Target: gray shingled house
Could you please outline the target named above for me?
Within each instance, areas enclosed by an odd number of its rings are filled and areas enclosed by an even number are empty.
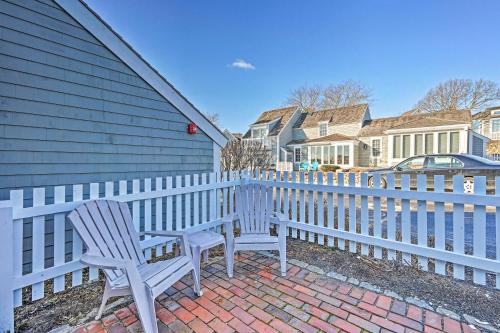
[[[97,15],[83,2],[76,0],[0,0],[0,200],[9,199],[9,190],[15,188],[48,187],[55,185],[124,180],[139,178],[208,172],[218,169],[220,147],[226,143],[225,136]],[[188,134],[187,127],[190,122],[198,126],[197,134]]]

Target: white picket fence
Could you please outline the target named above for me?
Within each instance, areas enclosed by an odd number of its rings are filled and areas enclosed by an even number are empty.
[[[400,189],[395,189],[394,176],[387,177],[387,188],[368,188],[368,174],[281,172],[268,171],[254,174],[250,181],[274,186],[275,209],[290,217],[289,236],[326,246],[371,256],[378,259],[398,260],[407,263],[416,262],[424,270],[430,270],[438,274],[447,274],[459,279],[467,279],[471,272],[473,283],[488,284],[500,289],[500,176],[496,180],[495,194],[487,194],[485,177],[476,177],[474,182],[475,194],[463,194],[463,177],[454,177],[453,192],[446,191],[442,175],[434,178],[434,191],[427,191],[426,175],[419,175],[416,189],[410,189],[410,178],[402,176]],[[240,175],[233,172],[220,175],[216,173],[159,178],[151,179],[87,184],[84,199],[84,185],[61,186],[54,189],[54,203],[46,204],[46,194],[43,188],[33,189],[33,207],[23,207],[24,195],[23,190],[13,190],[9,201],[0,202],[0,250],[2,254],[0,269],[0,330],[12,327],[12,309],[23,304],[23,299],[37,300],[43,298],[47,292],[59,292],[69,287],[82,284],[86,275],[90,281],[96,279],[99,273],[92,268],[84,275],[85,267],[80,264],[79,259],[84,247],[78,235],[73,233],[71,261],[67,261],[65,247],[68,241],[65,237],[66,214],[85,201],[102,197],[130,203],[134,223],[137,230],[181,230],[224,216],[234,210],[234,189],[239,183]],[[147,257],[171,251],[171,246],[163,247],[154,237],[141,241]],[[53,265],[46,267],[46,222],[53,219]],[[23,228],[26,223],[32,223],[31,251],[25,252],[26,241]],[[30,258],[31,272],[23,274],[23,255]],[[494,220],[493,230],[487,230],[487,217]],[[449,227],[445,226],[446,216],[452,214]],[[429,212],[435,222],[428,228]],[[487,239],[493,252],[487,253]],[[467,225],[468,216],[473,218]],[[374,184],[379,184],[377,175]]]

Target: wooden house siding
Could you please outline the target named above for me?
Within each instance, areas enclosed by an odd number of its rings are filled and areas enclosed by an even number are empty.
[[[14,1],[0,0],[0,154],[0,200],[9,198],[9,189],[83,183],[213,171],[213,141],[203,132],[193,135],[186,134],[186,128],[189,120],[54,2],[50,0],[39,1],[31,0]]]

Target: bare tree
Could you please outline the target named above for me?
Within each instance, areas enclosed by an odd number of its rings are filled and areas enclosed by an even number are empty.
[[[315,86],[311,87],[307,86],[303,86],[298,88],[291,91],[286,101],[286,105],[292,105],[297,106],[305,112],[312,112],[317,110],[321,107],[322,93],[323,89],[319,86]]]
[[[365,86],[360,83],[351,80],[347,80],[339,84],[329,86],[324,89],[323,93],[322,108],[325,109],[343,107],[352,106],[368,102],[371,96],[371,90]]]
[[[415,113],[432,112],[447,111],[451,111],[463,109],[468,109],[475,111],[489,106],[491,103],[500,101],[500,89],[497,83],[487,80],[482,79],[475,81],[464,79],[452,79],[440,84],[431,90],[416,104],[415,109],[410,112]]]
[[[338,84],[330,85],[325,88],[318,86],[311,87],[303,86],[291,91],[289,96],[286,101],[286,105],[293,105],[298,106],[306,112],[313,112],[322,109],[334,108],[350,106],[368,102],[371,95],[371,91],[360,83],[351,80],[347,80]]]
[[[224,171],[235,171],[248,170],[255,171],[257,168],[262,169],[268,169],[271,165],[271,155],[264,145],[260,142],[240,141],[234,140],[228,142],[225,147],[221,151],[221,169]]]
[[[218,113],[204,113],[205,117],[213,124],[218,127],[219,126],[219,122],[220,118]]]

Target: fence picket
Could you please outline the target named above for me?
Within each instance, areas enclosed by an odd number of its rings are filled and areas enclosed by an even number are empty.
[[[297,198],[297,190],[292,188],[291,193],[291,217],[292,221],[295,221],[295,224],[298,220],[298,216],[297,205],[298,205]],[[291,176],[291,183],[296,183],[297,179],[297,175],[295,171],[292,171]],[[298,234],[296,228],[292,228],[292,238],[297,238]]]
[[[208,193],[207,191],[203,191],[201,194],[201,222],[203,223],[207,221],[208,221],[207,206],[207,199]],[[204,173],[202,174],[201,175],[201,183],[202,185],[207,184],[207,175],[208,174]]]
[[[474,205],[473,220],[473,255],[477,257],[486,258],[486,207],[483,205]],[[486,194],[486,177],[482,176],[474,176],[474,193],[481,195]],[[482,285],[486,284],[486,276],[484,271],[476,268],[473,268],[473,279],[474,283],[482,284]]]
[[[186,193],[184,197],[184,228],[188,228],[192,226],[191,219],[191,193]],[[190,187],[191,185],[191,179],[190,175],[185,175],[184,187]]]
[[[200,213],[199,208],[200,202],[199,200],[200,196],[200,192],[196,192],[194,193],[193,194],[193,225],[197,225],[200,224]],[[196,187],[199,185],[199,175],[194,173],[193,178],[193,186]]]
[[[427,204],[426,200],[417,200],[417,244],[427,247],[428,228],[427,227],[427,210],[426,206]],[[427,176],[424,174],[418,174],[417,177],[417,191],[424,192],[427,190]],[[418,256],[418,264],[424,271],[428,271],[428,260],[426,257]]]
[[[209,212],[210,220],[214,220],[215,219],[217,215],[216,210],[216,190],[214,189],[215,190],[210,190],[209,197],[209,208],[210,206]],[[215,184],[216,182],[216,173],[210,173],[209,176],[209,184]]]
[[[159,231],[163,230],[163,198],[161,197],[155,199],[155,231]],[[163,188],[163,178],[161,177],[156,177],[155,180],[155,189],[156,191],[164,189]],[[163,244],[160,244],[156,246],[156,256],[162,256],[164,253],[163,248]]]
[[[317,225],[322,227],[326,226],[324,224],[324,197],[323,192],[318,192],[317,195]],[[323,172],[318,172],[317,175],[317,183],[319,184],[323,184]],[[320,245],[324,245],[324,240],[325,236],[322,234],[318,234],[318,244]]]
[[[219,189],[216,189],[214,190],[215,194],[215,201],[216,213],[216,217],[214,218],[218,218],[221,217],[222,210],[221,209],[221,192],[223,192]],[[221,178],[220,179],[221,176],[219,172],[217,172],[215,178],[215,183],[219,183]]]
[[[14,226],[13,227],[14,255],[14,262],[13,273],[15,277],[19,277],[23,275],[23,235],[24,235],[23,231],[24,219],[17,219],[13,221]],[[23,190],[11,190],[10,193],[10,199],[12,203],[13,209],[19,209],[23,208],[24,204],[24,194]],[[22,305],[22,289],[15,289],[14,292],[14,306],[18,306]]]
[[[345,196],[340,191],[337,195],[337,201],[338,205],[337,210],[337,228],[341,231],[345,231]],[[353,222],[356,223],[356,208],[353,204],[351,209],[351,200],[349,200],[349,228],[351,228],[351,221],[355,221]],[[345,184],[344,173],[337,173],[337,185],[342,188]],[[337,238],[337,242],[338,246],[341,250],[345,250],[345,243],[344,239]],[[349,241],[349,245],[353,252],[357,251],[356,250],[354,241]],[[349,183],[349,186],[355,186],[351,183]],[[351,231],[356,228],[348,230]]]
[[[277,187],[279,188],[276,188],[275,196],[276,200],[276,212],[281,212],[281,207],[282,209],[281,199],[282,195],[281,194],[281,188]],[[278,181],[281,181],[281,175],[282,177],[281,171],[277,171],[275,175],[276,179],[274,180]],[[270,178],[271,182],[273,180],[271,176]]]
[[[327,226],[330,230],[334,228],[334,198],[333,193],[328,193],[327,196]],[[329,185],[333,185],[333,173],[328,171],[327,176],[327,184]],[[330,248],[334,246],[334,238],[328,235],[327,240],[327,244]]]
[[[300,190],[299,193],[300,206],[299,207],[300,219],[299,223],[305,223],[305,191]],[[302,230],[301,229],[299,233],[300,235],[300,240],[305,240],[305,235],[306,231]],[[300,172],[300,175],[299,182],[303,184],[305,179],[304,172]]]
[[[54,240],[53,244],[54,250],[54,266],[59,266],[65,263],[65,228],[66,224],[65,217],[65,213],[54,214]],[[54,204],[65,202],[65,186],[56,186],[54,189]],[[55,294],[57,292],[63,291],[65,287],[65,279],[64,274],[55,278],[53,286]]]
[[[99,197],[99,183],[90,183],[90,199],[98,199]],[[89,280],[92,281],[96,280],[98,277],[98,269],[91,267],[89,269]]]
[[[446,233],[445,214],[444,202],[434,202],[434,224],[435,244],[435,248],[445,250]],[[444,184],[445,180],[444,176],[440,175],[436,175],[434,178],[434,191],[440,193],[444,193]],[[437,260],[435,262],[435,272],[438,274],[445,275],[446,273],[445,266],[447,262]]]
[[[396,240],[396,222],[395,203],[395,199],[388,197],[387,200],[387,211],[386,215],[387,231],[387,239],[392,240]],[[386,179],[387,183],[387,190],[394,190],[395,184],[394,174],[389,174]],[[388,260],[396,260],[396,251],[389,249],[387,253],[388,257]]]
[[[283,212],[288,220],[290,217],[290,210],[289,199],[290,201],[289,193],[289,189],[285,188],[283,192]],[[289,179],[289,173],[288,171],[284,171],[283,174],[283,182],[288,183]],[[290,228],[287,228],[287,235],[288,237],[289,233]]]
[[[361,219],[361,234],[365,235],[369,235],[369,220],[368,197],[365,195],[361,195],[361,210],[360,215]],[[368,187],[368,178],[366,172],[361,175],[361,187],[364,188]],[[361,244],[361,255],[369,255],[369,246],[366,244]]]
[[[373,199],[373,236],[378,238],[382,238],[381,212],[381,200],[379,196],[374,196]],[[374,188],[376,189],[380,189],[381,179],[380,174],[376,174],[373,176]],[[382,259],[382,248],[375,245],[374,250],[374,257],[378,259]]]
[[[410,200],[406,199],[401,199],[401,224],[402,242],[410,244],[411,242],[411,221]],[[404,191],[408,191],[410,188],[410,178],[408,174],[403,174],[401,177],[401,189]],[[411,265],[411,253],[402,253],[402,259],[404,264]]]
[[[308,191],[307,196],[308,210],[308,214],[307,223],[314,226],[315,222],[315,191]],[[309,172],[308,175],[308,183],[310,184],[314,184],[314,176],[315,176],[314,172]],[[308,241],[310,242],[314,242],[315,240],[315,233],[314,233],[310,231],[308,233]]]
[[[495,224],[496,228],[496,259],[500,261],[500,208],[498,205],[496,208]],[[495,195],[500,197],[500,176],[495,177]],[[500,290],[500,273],[496,273],[496,288]]]
[[[175,196],[175,209],[176,215],[174,223],[175,225],[175,230],[179,231],[182,230],[182,212],[183,214],[182,207],[182,199],[183,201],[182,194],[180,194]],[[181,188],[182,186],[182,176],[178,175],[177,177],[176,175],[175,187],[177,188]]]
[[[465,253],[464,240],[464,204],[454,203],[453,206],[453,252],[459,253],[461,254]],[[464,194],[464,176],[453,176],[453,193]],[[453,272],[454,278],[459,279],[465,279],[465,268],[463,265],[455,264],[453,266]]]
[[[173,230],[173,197],[171,196],[167,196],[165,204],[165,217],[166,221],[165,230],[169,231]],[[172,177],[168,176],[170,177],[166,177],[166,189],[172,189],[173,187],[173,181]],[[166,245],[166,252],[171,254],[172,250],[172,242],[168,242]]]
[[[151,199],[147,199],[145,200],[144,201],[144,231],[151,231],[152,229],[152,216]],[[144,192],[151,192],[152,188],[151,178],[148,178],[144,179]],[[144,252],[145,253],[145,257],[147,260],[151,259],[151,255],[152,253],[151,248],[147,248]],[[152,237],[147,235],[144,239],[149,239]]]
[[[72,231],[72,260],[74,261],[79,260],[82,254],[83,250],[83,243],[80,237],[74,228]],[[73,202],[77,202],[83,200],[83,184],[78,184],[73,186],[73,190],[72,197]],[[80,269],[72,272],[72,287],[82,284],[82,270]]]
[[[228,213],[228,187],[227,189],[226,187],[222,189],[222,217],[226,216]],[[228,174],[227,172],[223,172],[222,175],[222,182],[226,182],[228,179]]]
[[[44,267],[45,253],[45,216],[33,217],[32,230],[32,273],[43,271]],[[45,206],[45,188],[35,188],[33,191],[33,207]],[[32,301],[44,298],[44,282],[40,282],[32,285]]]

